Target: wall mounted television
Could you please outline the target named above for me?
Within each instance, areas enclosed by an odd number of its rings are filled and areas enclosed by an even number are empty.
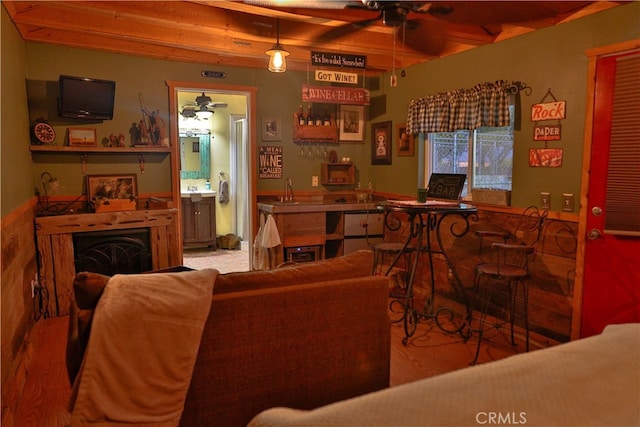
[[[58,113],[61,117],[79,119],[104,120],[109,120],[113,119],[113,115],[115,96],[115,81],[97,79],[64,75],[60,75],[58,83]]]

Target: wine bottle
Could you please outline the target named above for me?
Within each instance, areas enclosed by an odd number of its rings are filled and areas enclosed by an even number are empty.
[[[322,126],[323,122],[322,115],[321,117],[320,113],[317,113],[314,119],[314,124],[317,126]]]
[[[306,124],[306,120],[304,116],[304,110],[302,105],[299,106],[298,120],[298,124],[300,125],[304,125]]]
[[[312,125],[314,124],[314,120],[312,112],[312,110],[311,106],[308,106],[307,126],[308,125]]]
[[[331,122],[330,121],[330,116],[328,110],[329,109],[325,109],[325,112],[323,121],[323,125],[326,126],[330,126]]]

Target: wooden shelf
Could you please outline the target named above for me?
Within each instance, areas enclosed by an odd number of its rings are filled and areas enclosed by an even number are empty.
[[[299,125],[298,122],[299,117],[298,113],[294,113],[294,125],[293,140],[295,143],[314,142],[320,142],[333,143],[337,142],[337,138],[338,130],[334,119],[331,117],[331,124],[327,126],[323,125]]]
[[[343,162],[339,163],[322,163],[321,182],[324,185],[351,185],[355,183],[355,167],[353,163],[349,162]]]
[[[38,153],[102,153],[111,154],[118,153],[129,154],[152,153],[171,153],[171,147],[148,147],[144,146],[140,147],[118,147],[70,146],[40,145],[30,145],[30,151]]]

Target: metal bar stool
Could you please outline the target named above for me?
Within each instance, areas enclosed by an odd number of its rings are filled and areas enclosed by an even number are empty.
[[[506,321],[498,322],[494,325],[496,329],[507,323],[510,323],[511,344],[515,346],[514,329],[515,317],[517,312],[518,292],[519,288],[522,301],[522,314],[525,330],[526,351],[529,351],[529,336],[528,295],[530,272],[530,263],[536,252],[537,245],[543,235],[544,222],[547,216],[547,210],[539,211],[535,206],[530,206],[520,215],[514,231],[477,231],[476,235],[481,239],[479,253],[481,262],[476,266],[475,272],[474,289],[476,305],[480,310],[479,325],[476,331],[479,336],[475,355],[471,365],[477,362],[483,336],[486,329],[487,316],[491,303],[496,304],[496,295],[498,290],[505,289],[508,296],[508,317]],[[486,238],[496,238],[503,241],[491,243],[489,256],[482,253]],[[481,283],[484,283],[485,292],[482,296],[480,292]]]

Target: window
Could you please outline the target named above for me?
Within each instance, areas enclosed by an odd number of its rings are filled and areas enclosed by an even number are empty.
[[[469,194],[469,189],[478,188],[486,188],[506,190],[511,190],[512,181],[513,148],[514,136],[513,127],[515,106],[510,105],[509,110],[511,126],[505,127],[481,127],[473,131],[463,130],[452,132],[440,132],[428,133],[428,146],[425,173],[425,183],[431,173],[463,173],[468,175],[462,195],[464,197]],[[469,165],[474,165],[470,170]]]

